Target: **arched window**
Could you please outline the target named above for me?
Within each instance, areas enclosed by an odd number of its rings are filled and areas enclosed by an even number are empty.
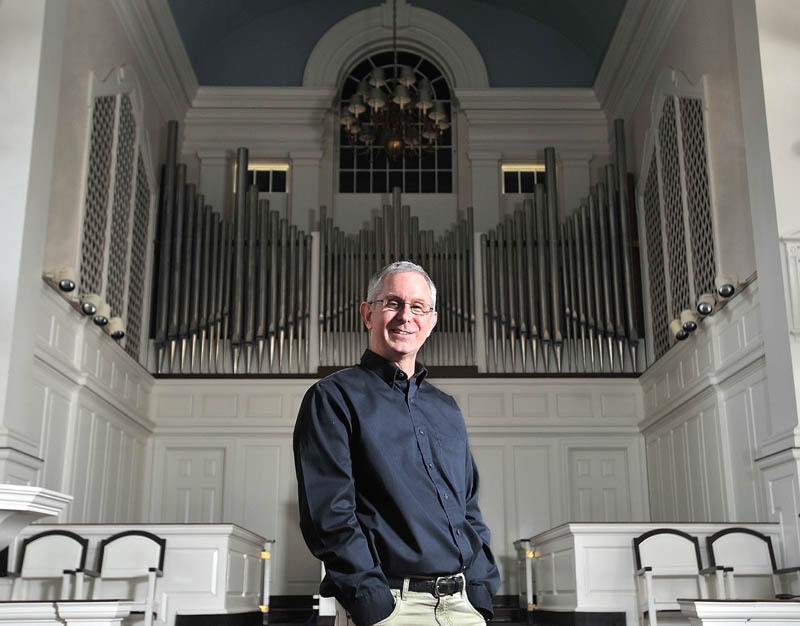
[[[340,125],[339,142],[339,193],[385,193],[399,186],[404,193],[452,193],[454,162],[452,125],[443,130],[431,146],[422,141],[422,146],[412,149],[406,148],[402,158],[388,159],[385,150],[377,146],[366,148],[352,145],[347,127]],[[398,50],[397,57],[397,68],[404,66],[412,68],[417,81],[409,87],[413,93],[424,79],[430,83],[434,100],[442,103],[448,120],[452,120],[451,92],[443,73],[432,63],[418,54]],[[396,76],[393,51],[383,51],[369,56],[358,63],[347,74],[340,94],[341,102],[348,103],[360,84],[376,67],[383,68],[384,74],[390,80]],[[421,124],[417,131],[422,134]]]

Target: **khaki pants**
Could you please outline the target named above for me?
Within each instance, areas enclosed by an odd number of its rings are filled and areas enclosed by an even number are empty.
[[[409,579],[405,579],[403,590],[391,589],[395,599],[395,608],[389,616],[378,622],[373,626],[485,626],[485,621],[481,615],[469,602],[465,589],[458,593],[438,598],[429,593],[408,591]],[[349,615],[337,601],[335,626],[355,626]]]

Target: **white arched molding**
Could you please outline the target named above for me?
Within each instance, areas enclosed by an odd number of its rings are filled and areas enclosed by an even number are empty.
[[[410,5],[404,0],[397,0],[397,44],[399,49],[415,52],[428,59],[440,68],[452,88],[489,88],[488,74],[482,56],[473,42],[458,26],[436,13]],[[355,13],[340,21],[325,33],[311,52],[304,72],[303,87],[325,87],[338,88],[344,79],[345,73],[364,57],[392,46],[392,5],[388,0],[381,5]]]

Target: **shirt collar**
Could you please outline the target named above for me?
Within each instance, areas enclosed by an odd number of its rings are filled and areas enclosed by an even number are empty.
[[[393,386],[396,379],[404,379],[406,375],[403,371],[394,364],[372,350],[367,349],[362,356],[360,365],[366,369],[372,371],[385,381],[388,385]],[[427,370],[418,360],[415,364],[415,370],[414,379],[418,387],[427,375]]]

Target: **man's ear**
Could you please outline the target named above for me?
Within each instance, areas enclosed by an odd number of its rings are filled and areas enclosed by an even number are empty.
[[[371,318],[373,310],[371,306],[364,300],[360,305],[360,314],[363,321],[367,329],[371,330],[372,326]]]
[[[432,318],[431,321],[430,330],[432,331],[436,324],[438,320],[438,312],[435,310],[430,313],[430,314]]]

